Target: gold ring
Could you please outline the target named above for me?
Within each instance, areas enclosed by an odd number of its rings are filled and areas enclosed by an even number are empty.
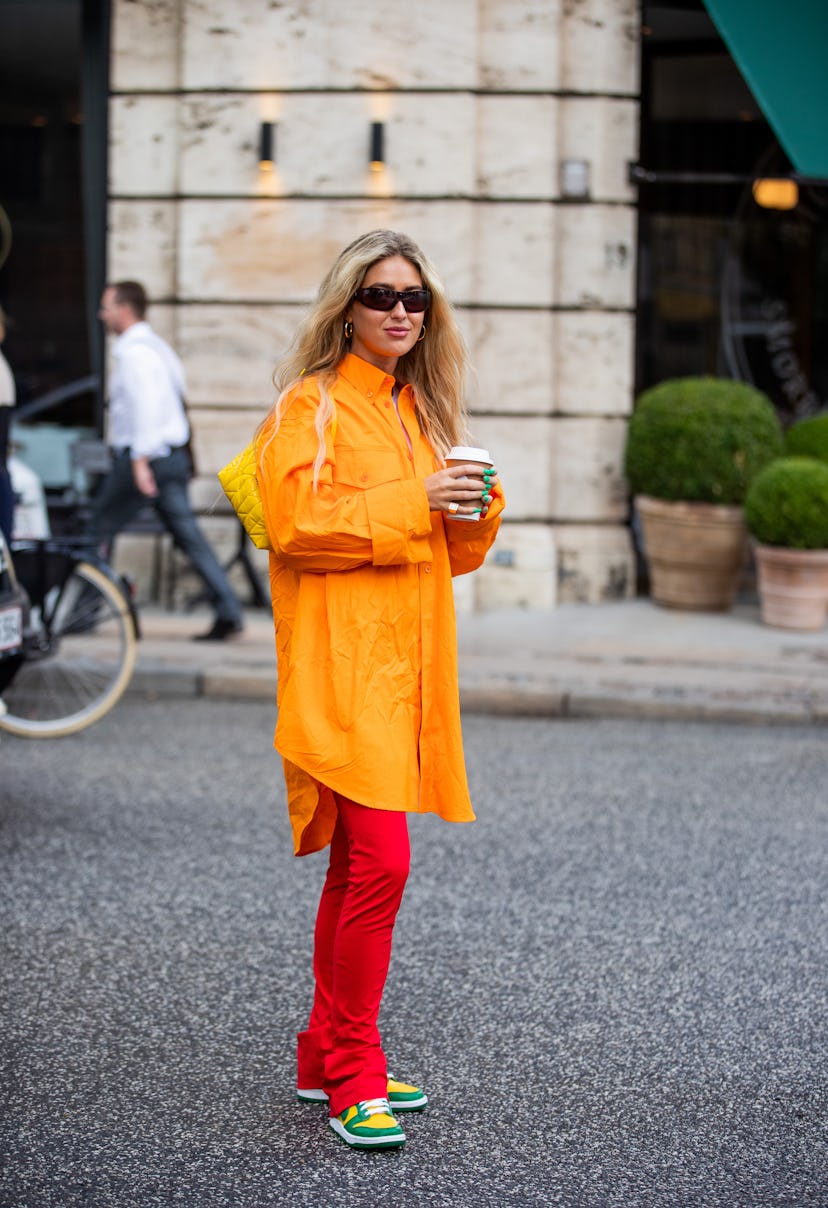
[[[448,509],[449,513],[454,514],[458,512],[460,506],[458,502],[453,501],[449,504]]]

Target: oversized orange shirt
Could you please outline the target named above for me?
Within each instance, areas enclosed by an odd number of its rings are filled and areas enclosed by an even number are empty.
[[[317,851],[330,841],[336,816],[332,790],[368,807],[411,812],[434,812],[452,822],[473,820],[461,739],[452,576],[478,568],[495,537],[504,500],[498,487],[486,518],[476,523],[445,520],[442,512],[430,512],[423,480],[440,466],[417,422],[411,389],[402,387],[396,411],[392,397],[393,378],[351,353],[340,364],[333,390],[335,421],[326,432],[326,459],[314,490],[313,467],[319,441],[313,424],[320,395],[313,377],[299,385],[274,437],[272,420],[257,438],[258,478],[271,545],[270,570],[278,662],[278,718],[274,742],[283,759],[296,855]]]

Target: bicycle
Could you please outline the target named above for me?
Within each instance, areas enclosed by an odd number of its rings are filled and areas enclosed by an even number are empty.
[[[11,603],[4,611],[10,636],[0,666],[0,697],[6,710],[0,709],[0,729],[24,738],[60,737],[76,733],[100,719],[117,703],[129,684],[135,664],[140,626],[127,583],[81,539],[63,538],[34,541],[15,541],[6,565],[0,567],[12,588],[6,592]],[[19,625],[20,644],[15,646],[15,625]],[[0,554],[7,549],[0,536]]]

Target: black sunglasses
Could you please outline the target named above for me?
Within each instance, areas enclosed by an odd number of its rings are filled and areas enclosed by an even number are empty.
[[[355,292],[354,299],[369,309],[387,312],[393,310],[398,301],[402,302],[406,312],[415,313],[420,313],[426,310],[430,304],[431,294],[428,289],[411,289],[403,291],[396,291],[388,287],[379,286],[361,287]]]

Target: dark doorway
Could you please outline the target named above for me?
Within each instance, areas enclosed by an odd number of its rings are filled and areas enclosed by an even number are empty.
[[[639,390],[665,378],[690,374],[733,376],[754,383],[771,397],[785,423],[828,407],[828,189],[801,184],[792,210],[767,209],[755,201],[752,188],[755,178],[790,175],[790,164],[700,0],[667,0],[643,5],[641,166],[650,176],[639,188],[639,246],[637,384]]]
[[[88,382],[100,373],[100,340],[93,302],[102,285],[105,232],[105,127],[108,6],[100,0],[0,0],[0,204],[6,237],[5,255],[0,272],[0,302],[12,318],[4,350],[16,379],[19,411],[25,412],[33,401],[58,392],[69,395],[64,401],[43,411],[42,419],[51,423],[97,428],[100,414],[99,391]]]

